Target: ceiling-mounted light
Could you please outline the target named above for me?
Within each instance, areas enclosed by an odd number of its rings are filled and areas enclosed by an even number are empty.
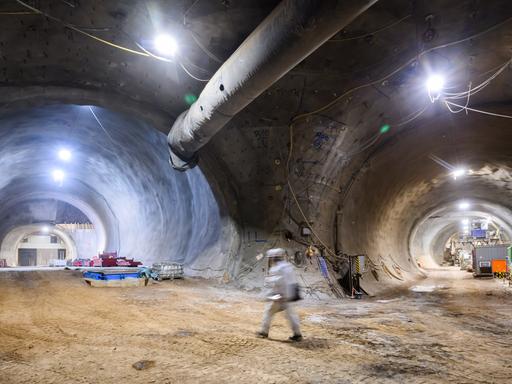
[[[434,93],[438,93],[442,91],[444,87],[445,82],[444,77],[441,76],[436,74],[437,75],[432,75],[427,79],[427,83],[426,83],[428,91]]]
[[[458,178],[466,175],[468,172],[467,170],[462,168],[458,168],[451,172],[452,177],[456,180]]]
[[[65,177],[65,173],[61,170],[60,169],[56,169],[52,171],[52,177],[55,182],[61,184],[63,183]]]
[[[167,34],[161,34],[156,36],[154,40],[154,47],[157,52],[162,55],[167,56],[174,56],[178,49],[178,45],[175,39],[171,36]]]
[[[69,161],[70,160],[72,155],[70,150],[69,150],[65,148],[61,148],[58,152],[58,156],[60,160],[67,161]]]
[[[461,210],[466,210],[470,208],[470,203],[466,201],[461,201],[460,203],[459,201],[458,208]]]
[[[429,97],[432,102],[436,101],[440,97],[444,87],[445,83],[444,77],[443,77],[439,75],[435,74],[430,76],[427,80],[426,85],[428,92]]]

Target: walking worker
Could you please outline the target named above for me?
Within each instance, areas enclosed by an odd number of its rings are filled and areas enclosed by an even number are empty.
[[[258,337],[267,338],[273,316],[277,313],[284,311],[294,334],[288,340],[295,341],[302,341],[302,336],[300,331],[299,318],[292,306],[292,302],[301,300],[300,289],[293,267],[287,260],[287,254],[285,250],[281,248],[275,248],[267,251],[266,255],[268,262],[268,275],[265,280],[265,285],[268,289],[264,298],[269,302],[266,308],[261,329],[257,334]]]

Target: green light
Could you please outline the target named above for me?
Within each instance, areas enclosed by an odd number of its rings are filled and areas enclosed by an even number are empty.
[[[389,124],[384,124],[380,129],[380,133],[383,134],[387,133],[390,129],[391,128]]]
[[[191,93],[187,93],[184,97],[185,102],[190,106],[191,105],[196,101],[197,101],[197,96]]]

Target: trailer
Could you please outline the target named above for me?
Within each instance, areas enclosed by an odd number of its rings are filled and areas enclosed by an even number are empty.
[[[498,244],[500,245],[477,246],[473,251],[473,273],[474,277],[492,277],[496,273],[501,272],[493,269],[502,267],[503,263],[498,261],[507,260],[507,250],[510,245],[508,244]]]
[[[110,270],[104,269],[106,270],[92,270],[84,271],[83,276],[85,282],[92,287],[126,287],[143,286],[147,285],[147,278],[143,277],[138,269],[134,270]]]
[[[159,281],[167,279],[179,279],[184,277],[183,264],[179,263],[168,262],[166,263],[154,263],[151,269],[152,276],[154,279]]]

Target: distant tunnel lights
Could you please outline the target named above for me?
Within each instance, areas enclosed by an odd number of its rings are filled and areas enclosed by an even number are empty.
[[[458,208],[461,210],[466,210],[470,208],[470,203],[465,201],[463,201],[458,204]]]
[[[157,52],[162,55],[167,56],[174,56],[178,49],[178,45],[176,41],[172,36],[166,34],[162,34],[157,36],[154,40],[154,47]]]
[[[71,151],[67,149],[63,148],[59,150],[58,155],[59,159],[66,162],[70,160],[72,155],[71,156]]]
[[[52,171],[52,177],[55,182],[61,184],[63,183],[65,176],[65,175],[63,171],[59,169],[56,169]]]
[[[455,169],[451,174],[454,179],[456,180],[456,179],[466,175],[469,172],[465,169],[461,168],[457,169]]]

